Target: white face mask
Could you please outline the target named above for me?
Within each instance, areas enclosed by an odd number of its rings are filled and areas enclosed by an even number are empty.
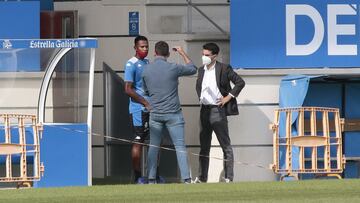
[[[202,55],[204,56],[202,56],[202,61],[203,65],[209,65],[211,62],[211,58],[207,56]]]

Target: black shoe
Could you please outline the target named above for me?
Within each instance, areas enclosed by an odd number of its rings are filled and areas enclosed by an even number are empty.
[[[190,178],[186,179],[184,181],[185,184],[189,184],[193,183],[192,179]]]

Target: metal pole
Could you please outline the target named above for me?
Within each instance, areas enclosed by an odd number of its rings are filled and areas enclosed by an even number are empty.
[[[192,6],[191,0],[187,0],[187,33],[190,34],[192,33],[192,11],[191,4]]]
[[[94,79],[95,63],[95,48],[91,48],[90,51],[90,59],[89,78],[89,83],[88,102],[88,113],[87,117],[88,135],[88,186],[92,186],[92,136],[91,138],[92,132],[92,128],[93,100]]]

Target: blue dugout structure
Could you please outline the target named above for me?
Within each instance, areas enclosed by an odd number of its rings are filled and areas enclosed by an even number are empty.
[[[358,107],[360,100],[360,81],[357,77],[343,76],[316,76],[294,75],[290,75],[283,78],[280,85],[280,92],[279,105],[281,108],[286,107],[292,107],[313,106],[337,108],[340,109],[341,117],[345,118],[345,124],[343,138],[343,151],[347,161],[345,170],[343,176],[346,178],[359,178],[359,171],[360,149],[358,146],[360,145],[360,131],[358,119],[360,118],[360,111]],[[297,158],[299,154],[298,148],[294,147],[292,151],[294,159],[292,163],[294,168],[298,167],[298,162]],[[284,134],[285,129],[280,129],[280,136]],[[305,151],[305,156],[309,157],[310,152]],[[318,156],[323,158],[323,154],[319,153]],[[284,163],[284,157],[282,157],[282,166]],[[331,154],[332,158],[337,154]],[[296,120],[295,116],[292,120]],[[303,176],[306,178],[310,176]]]
[[[38,122],[44,125],[43,136],[40,143],[41,151],[41,156],[40,161],[45,165],[45,172],[40,181],[34,183],[34,187],[49,187],[72,186],[91,185],[92,176],[91,169],[92,165],[91,158],[91,134],[93,90],[95,58],[95,49],[97,46],[97,39],[69,39],[47,40],[30,39],[28,40],[0,40],[0,55],[11,53],[7,60],[7,64],[13,70],[17,70],[17,61],[22,59],[17,53],[25,50],[30,53],[34,52],[41,53],[39,57],[39,64],[43,65],[43,72],[36,72],[44,79],[35,82],[35,86],[39,91],[39,95],[32,95],[27,98],[25,103],[30,106],[34,105],[37,106],[37,112]],[[12,74],[4,73],[12,84],[23,83],[17,76],[16,72]],[[13,99],[22,99],[21,95],[14,93],[10,98],[2,98],[4,104],[11,105]],[[23,73],[25,76],[31,73]]]

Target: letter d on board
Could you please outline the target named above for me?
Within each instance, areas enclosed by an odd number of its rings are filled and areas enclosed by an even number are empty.
[[[286,55],[300,56],[309,55],[313,53],[318,50],[322,43],[324,35],[324,24],[321,16],[317,10],[313,7],[309,5],[286,5]],[[295,20],[297,15],[305,15],[309,17],[313,21],[315,29],[314,30],[314,35],[312,40],[307,44],[296,45],[296,32],[295,27],[296,29]]]

